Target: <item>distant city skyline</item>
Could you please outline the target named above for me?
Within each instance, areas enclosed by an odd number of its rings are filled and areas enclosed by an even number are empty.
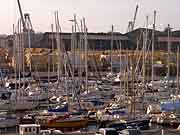
[[[137,4],[139,5],[139,9],[136,22],[135,28],[145,27],[146,20],[146,16],[149,16],[149,23],[151,28],[153,20],[153,13],[155,9],[157,12],[157,30],[163,30],[169,23],[173,29],[180,29],[179,16],[180,10],[179,6],[180,4],[180,0],[119,0],[61,0],[20,0],[22,7],[24,13],[30,13],[33,26],[36,32],[42,32],[51,31],[51,25],[53,22],[54,17],[54,13],[57,9],[60,14],[60,21],[62,28],[62,32],[71,32],[71,27],[72,23],[67,20],[71,20],[76,13],[78,21],[84,17],[86,18],[88,28],[89,32],[107,32],[111,30],[111,25],[114,25],[115,31],[123,33],[127,32],[126,31],[128,26],[128,22],[132,20],[134,15],[135,9]],[[17,0],[5,0],[1,2],[0,15],[0,34],[12,34],[12,26],[17,23],[18,18],[20,18],[19,12],[17,4]]]

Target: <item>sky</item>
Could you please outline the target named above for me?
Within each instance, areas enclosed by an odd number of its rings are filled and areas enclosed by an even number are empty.
[[[155,9],[157,12],[157,29],[162,30],[169,24],[170,24],[172,28],[176,29],[180,29],[180,21],[179,17],[180,11],[179,4],[180,6],[180,0],[20,0],[23,12],[26,13],[30,13],[30,15],[34,30],[37,32],[44,32],[51,31],[51,25],[54,21],[54,13],[57,9],[59,11],[61,27],[63,32],[71,32],[72,22],[68,21],[72,19],[75,13],[79,22],[84,16],[86,18],[87,26],[89,32],[107,32],[111,31],[111,26],[114,25],[115,31],[123,33],[127,31],[128,22],[132,20],[134,15],[135,9],[137,4],[139,5],[139,9],[135,26],[134,28],[145,27],[146,21],[146,16],[149,16],[149,27],[152,27],[153,19],[153,13]],[[11,34],[13,30],[13,24],[17,24],[17,21],[20,16],[17,4],[17,0],[1,0],[0,15],[0,34]]]

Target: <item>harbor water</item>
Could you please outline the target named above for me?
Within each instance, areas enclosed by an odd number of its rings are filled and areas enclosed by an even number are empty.
[[[153,126],[153,129],[142,131],[142,135],[180,135],[180,131],[167,128],[162,128],[161,130],[161,127],[160,127],[156,129],[155,130]],[[87,129],[85,130],[87,131],[83,130],[83,132],[84,133],[77,132],[75,133],[65,133],[65,135],[71,135],[69,134],[76,135],[83,135],[83,133],[86,135],[95,135],[95,133],[97,129],[95,125],[89,125]],[[18,132],[18,128],[10,128],[6,129],[0,129],[0,135],[19,135]]]

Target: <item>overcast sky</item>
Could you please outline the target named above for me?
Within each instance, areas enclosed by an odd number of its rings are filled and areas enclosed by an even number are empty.
[[[112,23],[115,27],[115,30],[124,33],[127,31],[128,21],[132,20],[135,10],[136,4],[140,5],[139,6],[139,11],[137,16],[137,20],[136,27],[144,27],[146,19],[147,14],[150,18],[150,22],[152,25],[153,11],[157,9],[157,25],[160,30],[167,26],[169,22],[174,29],[180,29],[180,10],[179,6],[180,4],[180,0],[20,0],[24,14],[27,12],[31,14],[31,18],[34,28],[36,32],[41,32],[50,31],[50,26],[53,21],[53,15],[55,10],[59,10],[60,14],[62,29],[65,33],[71,31],[71,24],[68,20],[72,19],[74,13],[80,21],[83,16],[87,19],[88,30],[92,32],[106,32],[110,31]],[[12,33],[12,27],[13,23],[17,23],[17,19],[19,18],[19,13],[17,4],[16,0],[1,0],[0,15],[0,34],[8,34]]]

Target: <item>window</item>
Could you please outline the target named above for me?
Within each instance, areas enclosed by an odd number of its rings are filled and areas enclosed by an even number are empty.
[[[40,128],[37,128],[37,133],[41,132],[40,131]]]
[[[33,132],[35,132],[37,130],[34,128],[32,128]]]

